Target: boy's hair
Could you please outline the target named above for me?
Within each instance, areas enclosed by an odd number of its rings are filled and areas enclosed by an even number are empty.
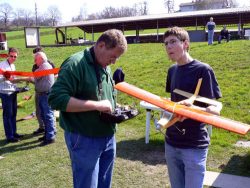
[[[18,55],[19,53],[19,52],[17,48],[10,47],[8,50],[8,53],[13,52],[17,53]]]
[[[107,49],[111,49],[116,47],[118,46],[125,52],[127,49],[127,42],[125,37],[121,31],[116,29],[112,29],[105,31],[98,39],[96,43],[97,44],[101,42],[104,42],[107,48]]]
[[[184,29],[179,27],[175,27],[177,26],[173,27],[166,31],[163,36],[163,40],[166,40],[164,39],[172,35],[177,37],[180,41],[185,41],[186,39],[189,43],[190,40],[188,32]]]

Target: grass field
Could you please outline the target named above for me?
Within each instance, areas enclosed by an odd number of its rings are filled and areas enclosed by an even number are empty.
[[[58,132],[56,143],[45,147],[39,147],[38,137],[33,137],[32,132],[37,128],[38,124],[35,119],[20,122],[17,124],[18,133],[25,134],[24,140],[14,144],[6,144],[1,116],[0,121],[0,156],[4,157],[0,162],[0,187],[34,187],[59,188],[72,187],[72,180],[70,163],[68,153],[64,141],[62,129],[57,125]],[[145,110],[140,108],[138,100],[118,92],[118,99],[120,104],[135,104],[141,114],[132,120],[119,124],[116,136],[117,140],[117,156],[113,178],[113,187],[118,188],[135,188],[142,187],[146,188],[161,187],[169,187],[164,156],[164,136],[160,133],[156,131],[152,124],[149,144],[145,145]],[[223,96],[221,100],[224,106],[222,112],[222,116],[250,124],[250,55],[249,51],[250,45],[250,40],[238,40],[211,46],[204,42],[191,44],[191,55],[196,58],[211,65],[217,77]],[[114,70],[118,67],[122,67],[126,75],[125,79],[127,82],[161,96],[170,96],[164,92],[166,72],[168,68],[172,63],[167,59],[163,46],[160,44],[129,44],[127,53],[111,68]],[[250,149],[246,148],[238,148],[233,145],[239,140],[250,140],[250,135],[242,136],[234,134],[224,130],[213,128],[213,133],[211,139],[211,144],[208,157],[207,168],[209,170],[250,177]],[[6,34],[9,36],[8,45],[18,47],[20,51],[20,55],[16,63],[17,70],[30,71],[33,63],[32,49],[26,49],[24,40],[21,36],[21,32],[11,32]],[[86,47],[76,47],[45,48],[46,53],[51,60],[59,67],[63,60],[73,53],[81,50]],[[18,108],[18,119],[34,111],[34,103],[33,98],[24,104],[22,108]],[[23,95],[30,95],[34,94],[32,85],[30,85],[31,90],[18,96],[18,101],[22,100]],[[43,40],[50,41],[54,41],[54,35],[46,35]],[[159,114],[154,112],[154,117],[158,118]]]

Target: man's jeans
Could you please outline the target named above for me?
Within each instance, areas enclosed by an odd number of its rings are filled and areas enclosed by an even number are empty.
[[[35,102],[36,116],[39,124],[39,128],[41,129],[45,129],[45,126],[42,119],[41,114],[41,113],[39,105],[39,95],[36,91],[35,93]]]
[[[208,30],[208,42],[209,46],[211,44],[213,44],[214,30]]]
[[[203,182],[206,169],[206,162],[208,150],[208,148],[204,149],[185,149],[177,148],[173,147],[166,143],[165,144],[165,156],[167,164],[170,182],[171,184],[171,188],[202,188],[203,186]]]
[[[17,94],[15,93],[9,95],[0,93],[0,96],[2,100],[3,117],[3,121],[5,133],[7,139],[11,139],[14,138],[14,134],[16,134],[16,124],[17,106]]]
[[[49,107],[48,100],[48,94],[44,93],[45,94],[40,94],[38,95],[39,105],[41,116],[42,119],[44,123],[45,127],[45,139],[48,140],[55,139],[56,129],[55,130],[54,119],[54,113],[50,106]]]
[[[74,188],[110,188],[111,186],[113,169],[116,152],[116,143],[115,136],[104,137],[98,138],[100,137],[86,137],[76,133],[65,132],[65,139],[66,143],[70,156],[72,165],[73,177]]]
[[[221,42],[222,39],[226,39],[228,43],[230,39],[230,35],[226,36],[219,35],[218,39],[218,43],[222,43]]]

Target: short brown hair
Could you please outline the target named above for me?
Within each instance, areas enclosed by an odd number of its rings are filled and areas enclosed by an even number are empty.
[[[97,44],[101,42],[104,42],[107,48],[110,49],[114,48],[118,46],[125,52],[127,49],[127,41],[125,37],[121,31],[116,29],[111,29],[106,31],[98,38],[98,39],[96,43]]]
[[[19,54],[19,52],[17,48],[10,47],[8,50],[8,53],[14,52],[18,54]]]
[[[37,46],[34,50],[33,48],[33,54],[37,53],[38,52],[43,52],[43,48],[41,46]]]
[[[168,30],[164,33],[163,40],[166,40],[164,39],[172,35],[177,37],[180,41],[185,41],[186,39],[189,43],[190,40],[188,32],[184,29],[179,27],[175,27],[177,26],[173,27]]]

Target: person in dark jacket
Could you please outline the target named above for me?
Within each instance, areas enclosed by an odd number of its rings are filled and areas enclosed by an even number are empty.
[[[220,44],[222,39],[225,39],[228,43],[230,39],[230,33],[226,27],[225,25],[224,25],[222,30],[221,30],[220,34],[218,38],[218,43]]]
[[[64,130],[65,136],[65,140],[69,153],[71,161],[73,174],[73,183],[75,188],[107,188],[111,187],[112,174],[116,151],[116,143],[114,134],[116,130],[116,124],[111,122],[104,122],[100,117],[100,113],[110,113],[114,110],[116,103],[116,92],[114,89],[114,82],[111,76],[111,70],[109,65],[114,64],[119,57],[127,50],[127,42],[125,37],[121,31],[115,29],[111,29],[104,32],[98,39],[94,46],[88,48],[73,55],[68,58],[62,63],[58,77],[49,94],[49,103],[53,109],[60,110],[59,124]]]

